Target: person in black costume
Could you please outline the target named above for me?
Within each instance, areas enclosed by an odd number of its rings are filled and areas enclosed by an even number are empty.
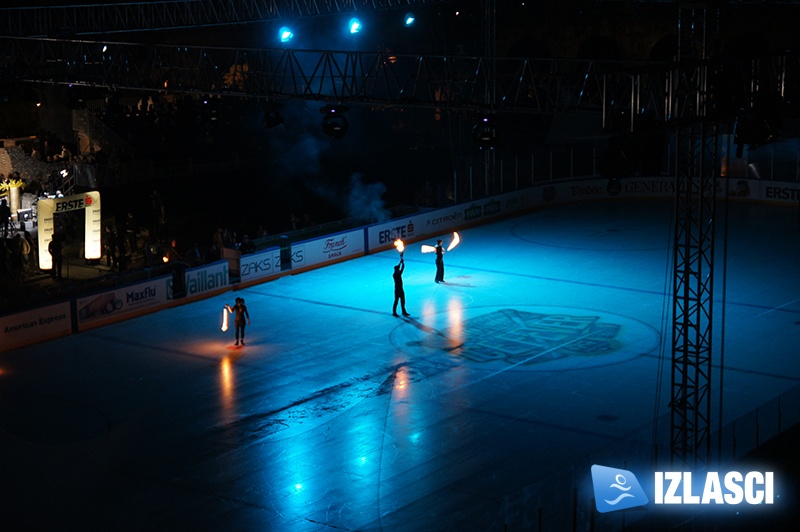
[[[443,240],[438,239],[435,247],[436,261],[435,259],[436,267],[436,271],[435,282],[437,283],[444,282],[444,266],[443,257],[445,250],[442,244]]]
[[[228,311],[235,314],[234,320],[235,330],[235,335],[236,339],[235,343],[238,347],[241,338],[241,345],[244,345],[245,333],[245,324],[250,325],[250,319],[248,311],[243,298],[236,298],[234,306],[225,305]]]
[[[11,216],[12,215],[10,206],[8,205],[7,201],[4,197],[0,202],[0,228],[2,231],[2,237],[7,238],[9,234],[9,231]]]
[[[400,263],[394,266],[393,278],[394,280],[394,293],[393,316],[398,317],[397,310],[398,301],[400,303],[403,316],[409,316],[410,314],[406,311],[405,304],[405,296],[403,286],[402,275],[404,271],[404,261],[401,257]]]
[[[52,239],[48,246],[48,250],[51,256],[52,260],[51,277],[61,280],[62,276],[63,248],[62,240],[60,234],[53,234]]]

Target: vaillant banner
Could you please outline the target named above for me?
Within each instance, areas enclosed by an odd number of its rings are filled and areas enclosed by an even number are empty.
[[[102,224],[100,194],[96,190],[80,194],[57,198],[48,198],[40,199],[37,204],[38,214],[38,234],[39,268],[43,270],[52,270],[52,258],[49,252],[49,245],[53,238],[55,223],[55,215],[78,210],[85,210],[85,259],[99,259],[102,255],[101,237],[102,233]]]
[[[229,287],[229,268],[227,260],[222,260],[203,266],[185,270],[184,275],[184,279],[186,291],[186,296],[190,297],[217,290],[223,289]],[[167,299],[173,299],[173,279],[170,275],[166,282],[166,295]]]

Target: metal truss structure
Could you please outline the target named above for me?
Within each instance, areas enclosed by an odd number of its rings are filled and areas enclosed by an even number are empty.
[[[27,38],[0,37],[0,79],[23,81],[34,84],[62,85],[176,92],[274,100],[299,99],[378,106],[420,107],[498,113],[548,113],[571,112],[601,113],[605,129],[634,131],[640,118],[647,115],[651,122],[667,124],[695,118],[697,97],[684,85],[692,69],[684,65],[640,61],[628,62],[461,56],[457,55],[410,55],[374,52],[230,48]],[[780,106],[800,89],[800,62],[796,55],[702,66],[707,76],[724,71],[736,86],[736,97],[743,102],[768,101]]]
[[[425,6],[447,3],[447,0],[163,0],[165,1],[147,2],[0,9],[0,29],[3,35],[23,37],[40,36],[111,34],[123,32],[138,32],[164,29],[187,28],[242,24],[286,18],[295,18],[382,9]]]
[[[683,96],[686,117],[677,124],[677,155],[675,185],[675,217],[673,285],[670,460],[677,467],[705,466],[711,459],[711,422],[714,255],[715,219],[715,184],[719,174],[717,117],[712,116],[709,67],[705,62],[708,42],[716,32],[715,17],[709,15],[708,7],[703,5],[687,5],[679,11],[679,62],[685,65],[677,81],[677,93]]]

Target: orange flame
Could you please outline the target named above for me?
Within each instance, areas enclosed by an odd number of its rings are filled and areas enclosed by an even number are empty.
[[[400,239],[398,239],[394,241],[394,245],[396,248],[400,253],[404,252],[404,244],[402,240]]]

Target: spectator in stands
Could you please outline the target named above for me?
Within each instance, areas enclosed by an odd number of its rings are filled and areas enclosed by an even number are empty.
[[[192,247],[187,253],[187,259],[191,267],[199,266],[203,264],[203,259],[197,242],[194,242]]]
[[[245,234],[239,248],[242,254],[248,254],[256,252],[256,246],[254,242],[250,240],[249,235]]]
[[[38,146],[34,145],[32,148],[31,157],[32,159],[37,160],[42,160],[42,155],[40,151],[39,150]]]
[[[5,198],[0,201],[0,229],[2,229],[2,237],[7,239],[9,231],[11,215],[11,210]]]
[[[131,254],[138,252],[137,233],[138,229],[133,213],[129,211],[127,214],[125,225],[125,233],[127,240],[129,248]]]
[[[106,263],[109,268],[113,268],[116,262],[115,255],[115,250],[117,243],[117,236],[113,225],[109,223],[105,225],[104,232],[103,244],[106,257]]]
[[[62,273],[63,251],[62,238],[60,234],[55,233],[48,247],[48,250],[51,256],[52,260],[51,277],[60,280],[62,279]]]
[[[53,158],[56,161],[60,161],[69,162],[72,158],[72,154],[65,144],[62,144],[62,148],[60,153],[55,155]]]

